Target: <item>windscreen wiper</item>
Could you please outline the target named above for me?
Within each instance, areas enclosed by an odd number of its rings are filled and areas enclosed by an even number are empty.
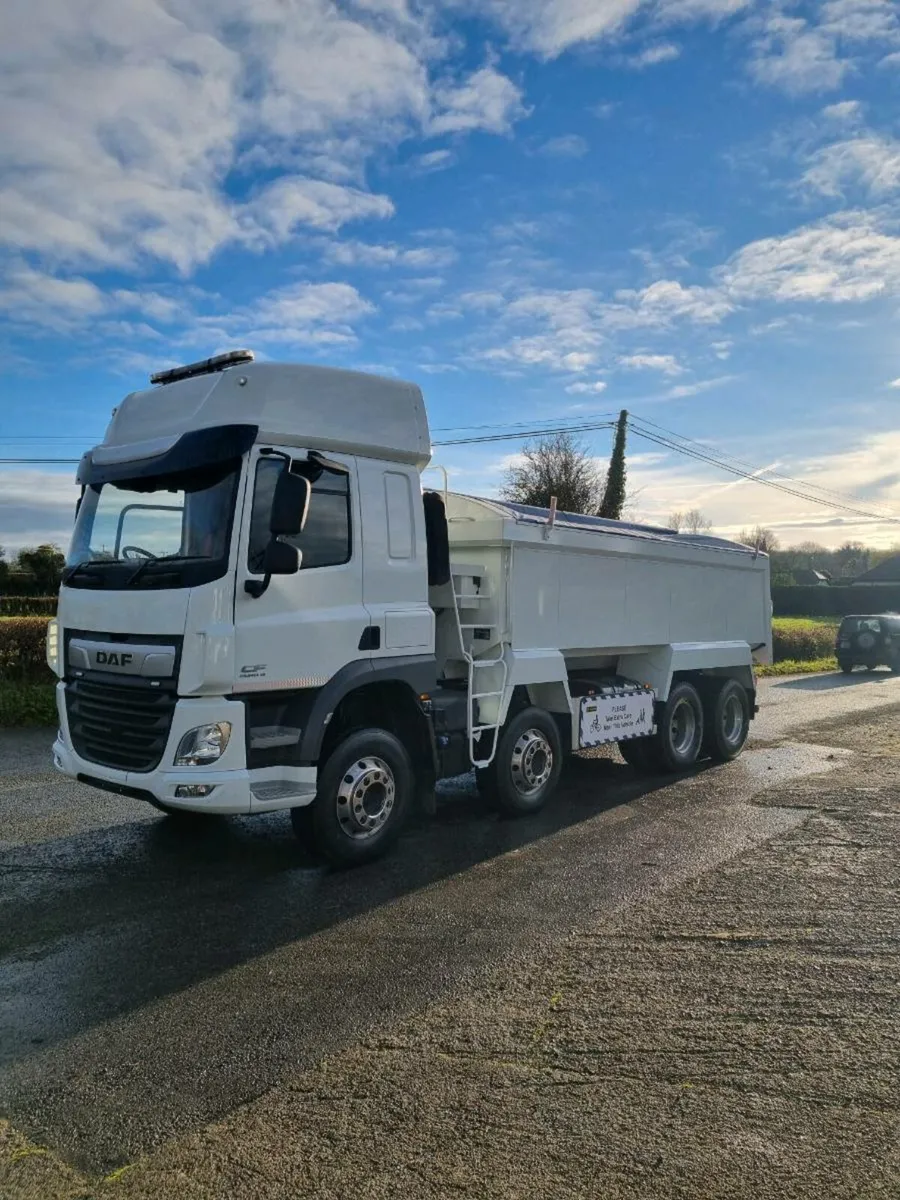
[[[208,557],[203,555],[185,555],[178,553],[166,555],[150,557],[144,560],[128,578],[126,586],[131,587],[149,566],[162,562],[183,561],[195,561],[199,559],[204,559]]]
[[[101,559],[87,559],[79,562],[66,570],[62,577],[63,583],[69,583],[81,571],[96,566],[106,564],[113,560]]]

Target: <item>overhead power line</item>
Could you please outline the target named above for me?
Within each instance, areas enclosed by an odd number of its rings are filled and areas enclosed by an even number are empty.
[[[633,434],[670,452],[674,452],[722,471],[736,478],[771,488],[796,499],[862,518],[900,524],[900,517],[864,507],[854,498],[833,490],[806,483],[771,469],[761,469],[724,452],[714,450],[708,445],[683,436],[648,419],[630,416],[629,428]],[[574,418],[552,425],[530,426],[525,422],[476,426],[446,427],[439,431],[452,432],[456,429],[497,429],[497,433],[475,433],[471,436],[437,440],[432,446],[443,447],[489,444],[552,436],[564,433],[585,433],[614,427],[615,422],[609,419],[613,414],[593,414],[592,419]],[[56,457],[23,457],[0,458],[0,465],[36,465],[69,466],[79,464],[80,458]]]
[[[715,467],[737,477],[774,489],[798,499],[868,519],[900,524],[900,517],[880,513],[811,494],[796,487],[790,487],[773,479],[766,478],[725,462],[711,454],[694,448],[672,438],[642,428],[631,420],[628,425],[634,434],[661,447]]]
[[[696,448],[706,453],[714,453],[717,459],[724,460],[745,468],[755,475],[767,475],[799,487],[807,491],[811,490],[824,496],[832,497],[841,503],[855,505],[859,503],[858,497],[790,476],[775,469],[777,464],[764,468],[760,468],[722,450],[715,450],[707,443],[698,441],[676,433],[646,418],[631,418],[643,426],[650,426],[663,435]],[[891,514],[886,514],[888,520]]]

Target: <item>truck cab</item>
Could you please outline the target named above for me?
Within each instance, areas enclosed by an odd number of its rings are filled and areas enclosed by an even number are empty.
[[[300,806],[315,795],[318,762],[329,723],[344,698],[353,692],[359,721],[376,682],[393,699],[393,722],[424,720],[419,698],[435,688],[434,614],[429,604],[424,514],[419,476],[431,453],[422,393],[412,385],[326,368],[259,363],[239,352],[158,376],[152,390],[130,394],[115,410],[104,442],[83,457],[77,474],[82,492],[60,595],[58,626],[51,631],[51,664],[57,671],[60,730],[53,754],[58,768],[96,786],[142,797],[166,811],[189,809],[213,813],[248,813]]]

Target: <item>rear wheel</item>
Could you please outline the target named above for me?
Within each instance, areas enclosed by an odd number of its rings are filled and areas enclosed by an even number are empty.
[[[750,704],[746,690],[734,680],[726,680],[709,695],[705,709],[705,720],[706,728],[703,750],[715,762],[731,761],[740,754],[749,735],[750,719]]]
[[[412,767],[408,753],[400,740],[386,730],[368,728],[352,734],[336,746],[320,771],[316,796],[312,805],[291,810],[292,825],[301,841],[311,839],[316,850],[329,861],[340,866],[360,864],[379,857],[396,841],[411,810],[414,787]]]
[[[844,674],[849,674],[853,671],[854,667],[852,660],[843,658],[839,658],[838,663],[840,671]]]
[[[703,744],[704,732],[704,720],[703,709],[697,689],[689,682],[679,682],[673,686],[658,718],[658,729],[654,738],[659,764],[666,772],[677,773],[690,768],[697,761]]]
[[[641,773],[650,773],[661,768],[658,755],[655,751],[656,744],[654,737],[639,737],[617,743],[619,751],[626,764]]]
[[[700,756],[704,738],[704,715],[700,697],[695,687],[686,681],[673,684],[668,700],[657,708],[657,731],[653,736],[627,740],[618,744],[620,752],[627,763],[642,773],[651,774],[662,772],[676,773],[689,769]]]
[[[531,707],[520,712],[510,720],[500,736],[495,757],[490,766],[476,771],[479,790],[502,811],[515,816],[539,811],[546,803],[558,785],[562,765],[562,742],[557,724],[551,715],[540,709]]]

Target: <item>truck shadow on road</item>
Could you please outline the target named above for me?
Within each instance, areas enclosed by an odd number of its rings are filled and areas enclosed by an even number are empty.
[[[487,811],[471,780],[461,779],[440,794],[436,817],[415,822],[388,858],[351,871],[334,871],[319,864],[296,842],[286,813],[254,818],[206,818],[190,824],[168,818],[130,822],[43,843],[9,847],[0,854],[0,1067],[28,1057],[105,1021],[196,984],[285,945],[295,943],[455,875],[671,785],[671,778],[638,779],[630,768],[610,759],[573,760],[555,801],[541,814],[513,821]],[[440,931],[440,910],[431,916]]]

